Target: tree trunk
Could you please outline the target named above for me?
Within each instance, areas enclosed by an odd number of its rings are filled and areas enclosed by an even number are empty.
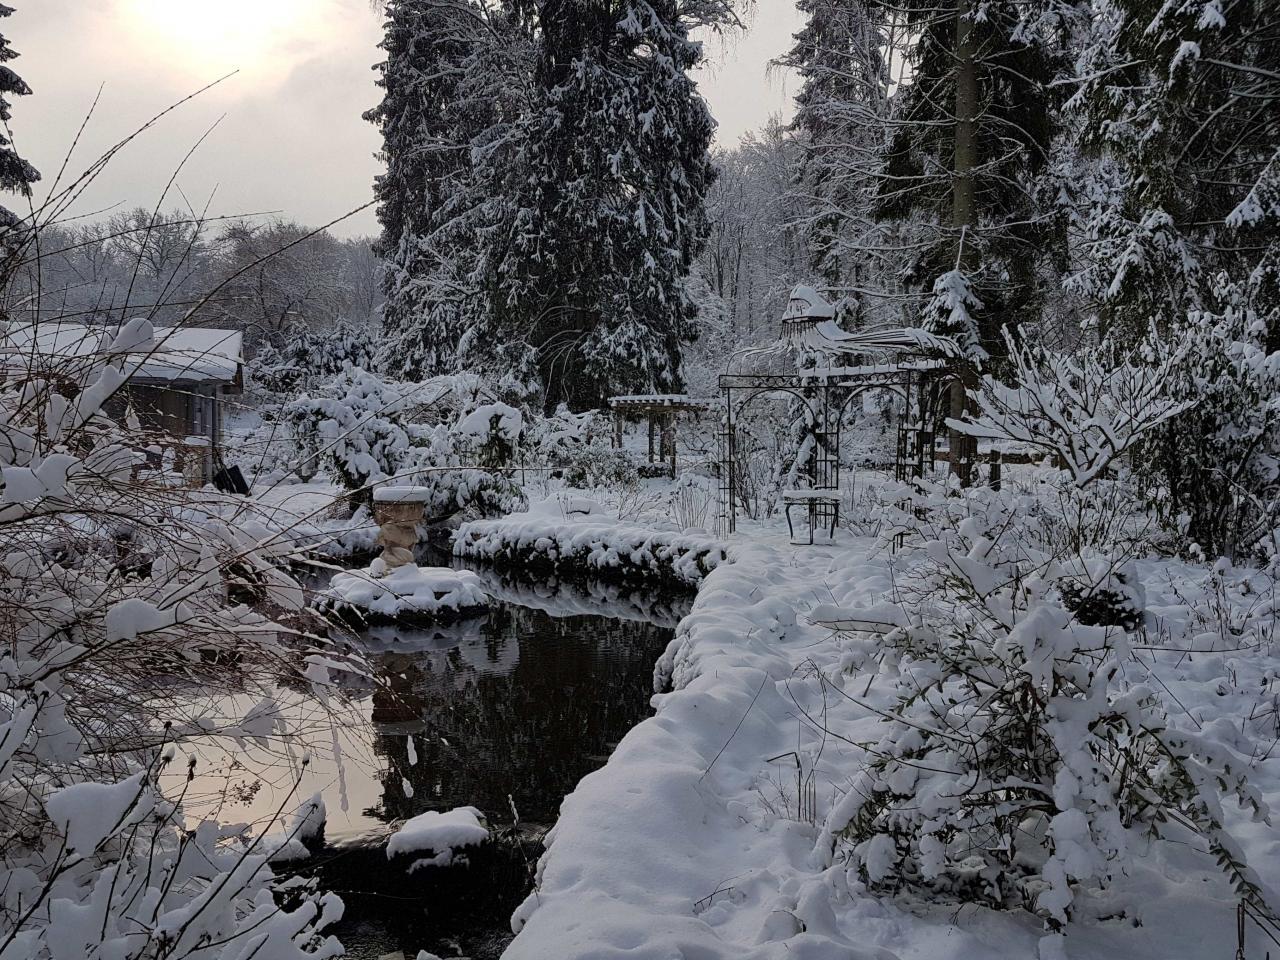
[[[979,96],[975,42],[973,34],[973,0],[957,0],[955,30],[956,69],[954,159],[952,186],[952,226],[956,236],[956,269],[971,277],[977,268],[976,228],[978,221],[975,174],[978,163],[977,118]],[[950,471],[966,486],[971,482],[977,442],[953,428],[949,430],[950,453]],[[957,379],[950,389],[950,418],[961,420],[969,408],[967,391],[977,385],[977,372],[969,361],[960,359]]]

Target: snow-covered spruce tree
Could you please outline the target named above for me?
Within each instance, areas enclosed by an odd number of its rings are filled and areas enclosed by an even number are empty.
[[[793,190],[803,209],[802,226],[814,275],[828,286],[865,287],[872,258],[868,201],[875,185],[874,170],[881,146],[891,87],[890,62],[894,40],[889,36],[891,26],[886,10],[866,0],[800,0],[797,6],[808,18],[789,53],[778,62],[801,76],[793,128],[804,156]]]
[[[8,64],[18,56],[4,36],[0,33],[0,123],[3,127],[0,131],[0,189],[28,197],[31,188],[40,178],[38,171],[28,162],[20,157],[14,148],[8,126],[11,119],[11,97],[30,95],[31,89]],[[5,242],[4,237],[13,230],[21,218],[5,207],[0,206],[0,245]],[[6,18],[14,12],[12,8],[0,2],[0,18]]]
[[[474,200],[469,188],[471,173],[471,137],[475,130],[474,104],[458,92],[476,47],[489,39],[479,7],[470,0],[387,0],[384,42],[385,61],[377,68],[384,100],[365,116],[378,127],[384,139],[381,154],[387,169],[374,186],[382,232],[376,250],[385,261],[382,365],[392,375],[412,378],[455,370],[458,341],[473,297],[466,277],[477,255],[475,234],[458,227]]]
[[[675,390],[680,387],[680,345],[692,337],[695,311],[684,282],[707,234],[704,198],[714,176],[708,153],[714,124],[689,72],[702,60],[702,46],[688,36],[692,25],[716,23],[728,15],[728,3],[624,0],[545,0],[540,4],[536,92],[523,149],[521,179],[490,273],[499,287],[495,309],[496,341],[520,340],[534,347],[549,409],[565,399],[576,407],[596,405],[610,392]]]
[[[1034,3],[912,0],[905,5],[883,4],[907,20],[909,75],[896,97],[877,193],[876,216],[890,222],[905,222],[914,217],[930,228],[919,251],[912,256],[904,280],[932,299],[924,317],[937,332],[949,334],[972,346],[971,357],[976,364],[1002,349],[1001,328],[1035,320],[1041,294],[1038,268],[1060,240],[1056,210],[1046,205],[1037,181],[1045,171],[1054,134],[1058,95],[1052,83],[1066,66],[1065,51],[1079,4],[1043,0]]]
[[[1106,884],[1123,870],[1144,835],[1198,836],[1220,867],[1250,918],[1276,931],[1274,907],[1224,824],[1224,802],[1233,800],[1255,819],[1266,819],[1269,810],[1248,780],[1248,765],[1211,732],[1180,721],[1181,710],[1166,710],[1158,684],[1129,650],[1129,628],[1143,620],[1142,599],[1125,554],[1069,551],[1039,528],[1041,520],[1021,499],[984,488],[963,492],[926,483],[917,488],[892,535],[919,536],[929,561],[907,603],[909,624],[887,635],[877,649],[898,676],[896,701],[882,709],[883,735],[867,746],[868,763],[827,817],[817,851],[844,857],[874,892],[913,889],[930,897],[1033,912],[1045,921],[1042,960],[1062,957],[1062,935],[1083,890]]]
[[[1275,302],[1280,216],[1274,191],[1280,138],[1280,17],[1270,0],[1099,0],[1095,37],[1080,66],[1085,82],[1075,99],[1087,121],[1086,145],[1114,163],[1111,189],[1101,192],[1090,214],[1091,294],[1107,329],[1138,340],[1153,321],[1167,331],[1193,310],[1221,311],[1224,305],[1215,297],[1219,271],[1226,270],[1235,282],[1244,283],[1258,265],[1271,263],[1269,300]],[[1280,345],[1272,333],[1272,350]]]

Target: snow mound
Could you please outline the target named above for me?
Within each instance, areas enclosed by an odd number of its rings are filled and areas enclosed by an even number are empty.
[[[462,848],[482,844],[489,839],[489,829],[484,825],[481,811],[473,807],[461,807],[445,812],[429,811],[409,820],[390,838],[387,848],[388,860],[403,855],[430,853],[430,857],[418,860],[410,866],[410,872],[425,866],[449,866],[453,861],[455,852]]]
[[[336,611],[355,610],[367,618],[380,619],[414,618],[435,620],[454,619],[483,610],[489,602],[481,581],[474,573],[447,568],[406,565],[380,577],[381,564],[376,561],[370,568],[336,574],[322,598],[322,606]]]

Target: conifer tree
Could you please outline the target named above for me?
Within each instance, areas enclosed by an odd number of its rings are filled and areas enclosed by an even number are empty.
[[[1220,271],[1227,270],[1240,283],[1260,269],[1265,302],[1280,303],[1280,28],[1280,14],[1272,0],[1101,0],[1095,42],[1085,56],[1082,71],[1087,79],[1079,97],[1088,122],[1086,143],[1110,165],[1111,183],[1097,192],[1088,224],[1092,242],[1091,285],[1081,285],[1094,295],[1107,330],[1132,341],[1144,335],[1150,322],[1164,327],[1195,309],[1221,310],[1226,302],[1217,292]],[[1280,347],[1275,333],[1270,348]]]
[[[379,127],[383,137],[382,158],[388,167],[375,186],[382,233],[376,248],[385,261],[382,363],[389,372],[400,377],[417,377],[453,370],[465,317],[474,306],[465,275],[476,254],[472,238],[460,227],[467,213],[470,166],[471,104],[458,94],[468,63],[484,36],[477,8],[468,0],[387,0],[384,43],[386,61],[377,67],[384,100],[365,117]]]
[[[1036,3],[912,0],[903,6],[885,4],[891,10],[901,10],[912,37],[908,71],[891,120],[891,136],[883,161],[875,213],[884,220],[902,222],[918,217],[934,229],[905,272],[904,281],[930,294],[925,313],[939,332],[951,334],[970,345],[972,361],[979,363],[1002,349],[1002,327],[1014,328],[1036,317],[1041,291],[1037,268],[1057,239],[1055,213],[1044,205],[1038,181],[1047,169],[1060,97],[1052,83],[1066,64],[1066,45],[1078,5],[1045,0]]]
[[[11,97],[30,95],[31,89],[8,64],[18,56],[4,36],[0,34],[0,123],[4,124],[0,132],[0,189],[28,197],[32,185],[39,181],[40,175],[34,167],[18,155],[12,143],[8,126],[11,116]],[[21,219],[11,211],[0,205],[0,231],[8,233]],[[14,9],[0,3],[0,18],[6,18],[13,13]]]
[[[578,406],[597,405],[610,391],[672,391],[681,387],[680,346],[691,337],[696,310],[683,284],[707,234],[704,197],[715,176],[708,154],[714,123],[689,74],[701,59],[701,45],[689,38],[690,9],[671,0],[655,3],[596,0],[545,0],[539,8],[540,32],[535,81],[537,98],[527,126],[521,183],[495,260],[494,275],[503,288],[498,320],[507,337],[521,337],[534,348],[549,407],[566,400]]]

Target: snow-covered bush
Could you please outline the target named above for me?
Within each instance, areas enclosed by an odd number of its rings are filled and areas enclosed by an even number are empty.
[[[427,504],[427,519],[445,519],[464,510],[481,517],[506,513],[523,505],[523,496],[503,471],[511,462],[523,431],[523,414],[506,404],[491,402],[474,377],[444,377],[418,383],[387,381],[360,369],[349,369],[330,381],[317,396],[305,396],[285,406],[283,414],[291,425],[299,464],[314,459],[335,481],[354,494],[353,504],[370,499],[372,486],[393,479],[434,488],[435,494]]]
[[[714,518],[717,501],[717,490],[712,480],[692,474],[686,473],[677,478],[668,496],[669,512],[676,525],[682,529],[698,528],[707,529]]]
[[[311,387],[316,382],[336,376],[344,371],[356,368],[367,370],[372,367],[373,351],[369,330],[343,321],[329,331],[314,331],[302,323],[292,329],[282,345],[265,342],[249,366],[249,376],[252,383],[271,393],[280,394],[293,394]]]
[[[401,415],[411,402],[417,386],[389,383],[362,369],[350,369],[342,372],[314,396],[304,396],[286,405],[281,414],[289,424],[297,443],[300,463],[315,459],[345,488],[352,491],[365,490],[371,484],[395,475],[409,449],[411,439],[401,420]]]
[[[635,484],[639,476],[639,465],[627,451],[612,448],[602,442],[580,446],[567,452],[561,464],[565,481],[568,486],[583,489],[598,487],[622,488]]]
[[[1162,689],[1130,647],[1146,619],[1128,556],[1042,545],[1040,520],[1024,517],[1022,498],[987,490],[959,491],[925,484],[902,513],[899,532],[921,537],[928,560],[905,599],[906,624],[886,635],[878,651],[896,677],[896,701],[882,709],[883,734],[867,748],[867,763],[827,818],[821,850],[842,855],[873,890],[918,889],[931,896],[1032,911],[1044,920],[1051,953],[1082,889],[1106,884],[1125,867],[1142,835],[1189,832],[1201,838],[1251,916],[1272,922],[1275,916],[1263,888],[1225,827],[1224,801],[1233,800],[1255,819],[1268,816],[1266,806],[1247,780],[1247,768],[1209,728],[1186,729],[1164,705]]]
[[[1191,405],[1190,399],[1172,396],[1172,381],[1185,353],[1162,351],[1154,338],[1147,346],[1149,356],[1137,362],[1129,358],[1110,359],[1103,350],[1085,351],[1075,358],[1016,341],[1006,332],[1005,337],[1013,375],[1012,386],[987,376],[972,397],[976,412],[964,421],[948,420],[948,425],[973,438],[1018,444],[1045,451],[1082,487],[1091,483],[1148,434],[1179,415]]]
[[[282,837],[266,838],[273,823],[235,827],[201,819],[189,785],[198,768],[194,759],[186,761],[186,775],[160,780],[190,738],[278,742],[289,733],[273,698],[278,680],[318,691],[334,704],[333,671],[359,666],[306,632],[304,590],[273,562],[273,545],[246,533],[213,494],[192,493],[138,477],[145,460],[126,431],[102,415],[103,405],[126,380],[134,357],[154,343],[149,323],[136,320],[117,332],[111,345],[89,355],[58,353],[55,339],[25,346],[0,336],[6,361],[25,374],[0,388],[0,600],[3,640],[0,664],[0,955],[7,960],[61,960],[77,956],[285,960],[339,956],[342,948],[320,932],[341,916],[341,902],[306,884],[278,884],[269,864],[281,846],[311,830],[319,808],[305,803]]]

